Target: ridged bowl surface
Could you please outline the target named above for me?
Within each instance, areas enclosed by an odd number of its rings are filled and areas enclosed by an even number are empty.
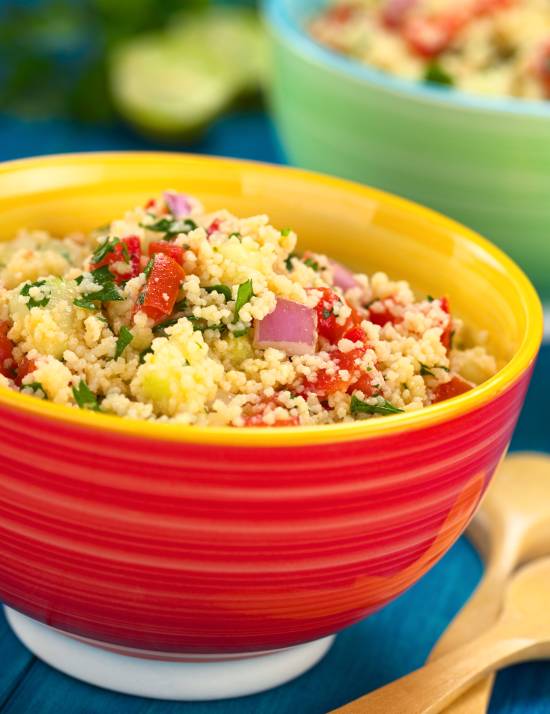
[[[72,634],[113,645],[163,653],[227,654],[268,650],[316,639],[350,625],[403,592],[437,561],[464,530],[507,447],[522,404],[541,337],[541,309],[532,286],[517,267],[497,249],[463,227],[421,207],[365,187],[296,170],[235,161],[166,154],[92,154],[27,160],[0,165],[0,239],[10,238],[17,226],[45,227],[57,233],[78,229],[89,230],[167,186],[197,194],[210,209],[222,206],[243,214],[267,212],[276,225],[297,229],[304,247],[325,251],[359,269],[378,268],[411,281],[420,293],[447,294],[456,313],[475,328],[489,331],[489,345],[504,366],[495,377],[466,395],[415,413],[325,428],[213,429],[143,423],[74,410],[0,389],[1,468],[0,473],[0,600],[34,618]]]
[[[523,266],[546,301],[550,301],[550,252],[548,245],[550,211],[550,103],[481,97],[399,79],[335,54],[314,43],[306,31],[308,18],[326,4],[328,0],[263,0],[272,40],[273,60],[272,105],[280,136],[293,164],[366,183],[426,204],[468,225],[493,240]]]

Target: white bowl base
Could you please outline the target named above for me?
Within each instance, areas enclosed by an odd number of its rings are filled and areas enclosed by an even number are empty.
[[[114,653],[77,640],[5,606],[5,612],[8,622],[22,643],[38,657],[53,667],[73,677],[99,687],[127,694],[158,699],[189,701],[213,700],[242,696],[264,691],[294,679],[314,666],[326,653],[334,641],[334,636],[286,649],[221,661],[214,657],[192,662],[162,661]]]

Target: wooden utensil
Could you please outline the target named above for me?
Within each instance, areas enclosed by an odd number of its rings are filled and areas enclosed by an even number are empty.
[[[506,590],[503,610],[497,622],[475,639],[406,676],[332,712],[332,714],[436,714],[440,712],[475,681],[498,668],[523,661],[550,656],[550,558],[543,558],[525,566],[513,577]]]
[[[507,580],[515,569],[521,564],[538,557],[550,555],[550,458],[544,455],[523,453],[510,455],[500,467],[467,534],[485,561],[485,573],[474,593],[446,630],[432,651],[429,659],[433,660],[464,644],[488,628],[497,618],[501,608]],[[494,680],[494,676],[487,676],[466,692],[447,709],[446,714],[486,714]]]

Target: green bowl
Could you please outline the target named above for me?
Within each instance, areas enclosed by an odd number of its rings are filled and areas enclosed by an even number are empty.
[[[326,0],[264,0],[264,11],[270,31],[273,55],[272,108],[282,143],[292,164],[357,180],[416,200],[457,219],[491,238],[525,268],[545,300],[550,302],[550,103],[477,97],[446,88],[403,80],[333,53],[308,37],[307,20],[325,4]]]

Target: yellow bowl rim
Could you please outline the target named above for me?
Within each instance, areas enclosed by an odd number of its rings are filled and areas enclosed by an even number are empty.
[[[481,249],[503,268],[522,298],[518,308],[526,314],[526,328],[521,344],[512,358],[496,375],[467,393],[421,410],[375,419],[321,426],[251,428],[199,426],[142,421],[84,410],[40,400],[0,386],[0,403],[29,414],[57,422],[67,423],[128,437],[156,439],[160,441],[245,447],[263,447],[308,446],[317,444],[352,441],[396,434],[405,430],[425,428],[456,418],[488,403],[518,380],[535,360],[542,340],[543,318],[541,303],[533,286],[525,274],[505,253],[474,231],[431,209],[381,190],[342,179],[293,167],[239,159],[200,155],[189,153],[133,151],[106,151],[48,155],[14,160],[0,163],[0,175],[23,168],[28,169],[66,162],[77,166],[93,160],[138,161],[148,159],[202,163],[206,165],[248,166],[254,170],[267,173],[290,173],[299,178],[335,187],[407,210],[419,218],[437,222],[440,227],[458,234]]]

